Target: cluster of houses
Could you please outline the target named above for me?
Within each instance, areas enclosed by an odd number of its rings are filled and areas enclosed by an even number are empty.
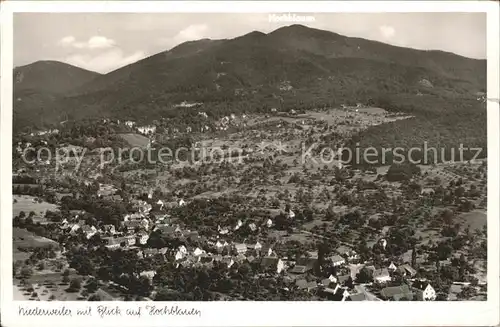
[[[145,201],[136,199],[132,201],[135,211],[124,216],[121,230],[117,231],[114,225],[105,225],[98,228],[87,224],[76,215],[73,224],[65,219],[59,227],[74,235],[83,232],[88,240],[98,233],[106,247],[111,250],[120,248],[135,249],[139,258],[161,256],[166,260],[175,262],[179,266],[201,266],[210,267],[218,261],[229,268],[236,263],[246,262],[259,265],[262,273],[281,274],[289,281],[289,286],[310,292],[328,299],[341,301],[389,300],[435,300],[437,294],[430,284],[416,280],[410,286],[406,285],[385,287],[380,292],[380,298],[353,289],[352,280],[357,277],[347,273],[349,269],[345,264],[359,262],[359,256],[352,250],[341,255],[337,254],[327,258],[336,269],[345,273],[337,276],[332,275],[321,280],[310,280],[318,261],[317,253],[310,253],[306,256],[295,258],[279,257],[270,244],[263,244],[258,241],[247,244],[246,240],[240,243],[230,242],[229,235],[246,224],[239,219],[235,226],[218,227],[218,235],[210,238],[200,236],[196,231],[184,230],[178,225],[172,224],[169,215],[162,213],[151,214],[152,205]],[[412,280],[418,272],[408,264],[396,265],[392,262],[386,267],[363,266],[372,270],[373,283],[382,286],[393,281],[395,272]],[[147,246],[152,231],[157,231],[162,234],[180,238],[189,241],[178,247],[151,248]],[[247,224],[250,230],[256,231],[260,228],[271,227],[273,223],[269,218],[258,227],[255,222]],[[100,185],[99,196],[113,196],[114,188],[110,186]],[[290,220],[296,216],[290,209],[286,214]],[[187,203],[182,199],[175,203],[179,207]],[[161,199],[155,204],[160,207],[166,206]],[[383,238],[380,245],[385,248],[386,242]],[[148,274],[154,276],[154,270]],[[186,244],[197,244],[190,247]]]
[[[155,133],[156,131],[156,126],[152,125],[147,125],[145,126],[141,126],[137,127],[138,132],[144,135],[151,135]]]
[[[163,248],[159,249],[144,248],[137,253],[140,258],[160,255],[167,259],[175,261],[178,266],[201,266],[210,267],[217,261],[230,268],[236,263],[258,263],[262,273],[283,274],[290,285],[302,290],[315,293],[328,299],[342,301],[348,300],[357,301],[382,300],[363,293],[355,292],[346,284],[352,275],[348,274],[335,276],[331,275],[326,279],[314,281],[308,281],[306,277],[315,267],[318,257],[313,253],[306,257],[299,258],[295,261],[285,257],[281,259],[273,249],[272,245],[264,244],[257,242],[249,244],[241,243],[232,243],[216,238],[214,239],[205,239],[204,246],[190,248],[182,244],[176,249]],[[385,300],[397,301],[402,300],[412,300],[431,301],[436,299],[436,293],[430,284],[416,279],[411,286],[406,285],[386,287],[380,291],[380,297]],[[377,269],[373,266],[366,266],[373,271],[373,282],[383,286],[393,279],[393,273],[397,272],[411,279],[418,273],[408,264],[397,266],[393,262],[386,268]],[[328,258],[334,267],[342,267],[348,262],[354,262],[360,258],[355,252],[350,251],[342,255],[334,255]],[[183,231],[177,226],[165,226],[155,227],[165,233],[181,235],[190,240],[201,239],[198,233],[194,231]],[[128,245],[132,245],[135,240],[131,237],[127,237]]]
[[[119,196],[115,194],[117,190],[113,185],[107,184],[99,184],[99,189],[97,192],[97,196],[100,198],[110,199],[115,196]]]
[[[306,291],[331,300],[342,301],[360,301],[387,300],[391,301],[410,300],[422,300],[431,301],[436,299],[436,292],[430,284],[424,281],[415,280],[416,270],[409,264],[396,265],[392,262],[386,267],[376,267],[365,264],[364,267],[372,270],[373,283],[383,287],[377,295],[361,292],[352,286],[352,280],[357,277],[348,273],[347,263],[359,263],[359,257],[353,250],[340,255],[336,254],[327,258],[340,274],[317,280],[310,280],[318,260],[317,254],[313,253],[299,258],[280,257],[273,249],[274,245],[262,243],[258,241],[249,243],[244,241],[240,243],[231,242],[229,235],[246,224],[239,219],[235,226],[219,227],[217,236],[210,238],[200,236],[196,231],[184,230],[178,225],[172,224],[169,214],[159,213],[151,214],[152,205],[143,200],[132,200],[135,212],[124,215],[120,231],[113,225],[104,225],[98,228],[87,224],[84,220],[78,218],[81,212],[71,212],[75,215],[71,223],[66,219],[61,222],[60,228],[73,235],[83,233],[87,240],[98,234],[109,250],[123,248],[136,250],[139,258],[161,256],[166,260],[175,262],[179,266],[204,266],[209,268],[218,262],[230,268],[236,263],[246,262],[259,265],[262,273],[281,274],[289,282],[288,287]],[[190,241],[178,247],[151,248],[147,246],[152,231],[158,231],[162,234],[181,238]],[[394,281],[395,272],[411,281],[411,285],[384,286]],[[254,222],[247,224],[250,230],[256,231],[260,228],[273,226],[270,219],[257,226]],[[114,192],[113,187],[101,185],[99,189],[101,196],[111,196],[105,191]],[[185,200],[176,201],[177,206],[186,205]],[[292,219],[295,214],[290,210],[286,215]],[[161,207],[166,204],[158,199],[157,205]],[[380,246],[385,247],[387,242],[382,238]],[[147,273],[154,276],[154,271]],[[190,247],[186,244],[197,244]]]
[[[155,134],[158,127],[152,124],[140,126],[137,126],[136,122],[132,121],[126,121],[122,123],[128,127],[135,130],[139,133],[146,136],[151,136]],[[230,125],[240,125],[235,114],[231,114],[230,116],[225,116],[221,118],[215,122],[215,130],[220,130],[224,131],[228,129]],[[193,107],[202,105],[202,103],[189,103],[184,101],[184,102],[174,106],[179,107]],[[208,132],[212,129],[209,125],[204,125],[200,127],[200,132]],[[201,111],[197,113],[201,118],[208,119],[206,112]],[[193,127],[187,126],[185,130],[186,133],[190,133],[193,132]],[[173,133],[177,133],[182,132],[177,128],[172,128],[171,131]],[[244,114],[240,117],[244,120],[248,117]],[[166,133],[168,133],[170,129],[166,129]],[[242,125],[246,125],[244,121]]]
[[[180,107],[189,108],[203,105],[203,103],[200,103],[196,102],[190,103],[186,101],[184,101],[178,104],[174,105],[174,107]]]
[[[317,294],[331,300],[346,301],[357,301],[380,300],[359,292],[354,292],[347,284],[348,280],[353,278],[350,273],[336,276],[331,275],[326,279],[311,281],[306,278],[316,265],[318,258],[314,253],[292,260],[286,257],[280,258],[274,250],[272,245],[257,242],[249,244],[229,242],[218,237],[210,239],[203,238],[195,231],[183,231],[179,226],[164,224],[155,225],[154,230],[159,230],[162,234],[181,235],[186,239],[191,241],[198,240],[201,245],[194,247],[182,245],[177,248],[145,248],[149,238],[148,226],[141,225],[144,219],[134,220],[141,216],[137,214],[130,214],[125,222],[139,221],[140,232],[132,232],[128,235],[119,234],[113,225],[105,225],[99,230],[93,226],[89,226],[82,220],[70,225],[65,219],[61,224],[61,229],[66,229],[73,234],[82,231],[88,240],[97,233],[105,236],[101,238],[108,249],[129,248],[137,248],[138,258],[161,256],[165,259],[176,262],[177,266],[201,266],[210,267],[218,261],[229,268],[236,263],[258,263],[262,273],[283,274],[291,287]],[[405,285],[386,287],[380,290],[380,297],[385,300],[391,300],[395,301],[416,299],[430,301],[435,300],[437,294],[430,284],[416,279],[411,286]],[[391,262],[387,268],[381,268],[377,269],[373,266],[364,266],[372,270],[373,282],[383,286],[393,279],[393,273],[397,272],[411,279],[418,273],[408,263],[397,266]],[[334,267],[343,267],[348,262],[356,262],[360,257],[352,251],[346,253],[342,256],[337,254],[327,258]],[[154,277],[154,270],[148,274]]]
[[[76,235],[81,232],[83,232],[83,233],[87,239],[91,238],[99,232],[97,228],[93,226],[86,224],[85,220],[80,219],[73,223],[71,223],[66,219],[64,219],[60,224],[60,228],[61,230],[66,231],[71,235]],[[78,219],[78,215],[76,215],[74,219]]]
[[[47,129],[49,130],[44,130],[33,132],[30,133],[30,136],[42,136],[47,135],[58,134],[59,132],[59,130],[57,129]]]

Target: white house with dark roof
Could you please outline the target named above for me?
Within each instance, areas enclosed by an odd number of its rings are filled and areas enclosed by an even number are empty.
[[[150,270],[148,271],[141,271],[143,272],[139,273],[139,276],[143,277],[142,276],[146,277],[151,280],[153,279],[156,274],[156,271],[154,270]]]
[[[218,228],[219,234],[224,235],[230,234],[229,233],[229,229],[227,227],[221,228],[219,225]]]
[[[342,297],[341,301],[346,301],[350,296],[350,294],[348,290],[347,289],[343,289],[341,295]]]
[[[237,243],[235,244],[234,245],[234,249],[237,255],[238,254],[243,254],[247,252],[247,245],[243,243]]]
[[[147,125],[145,126],[141,126],[137,127],[138,132],[144,135],[152,134],[156,132],[156,126],[152,125]]]
[[[186,255],[188,253],[187,249],[184,245],[180,245],[182,246],[178,246],[180,247],[178,248],[180,252]]]
[[[80,228],[80,225],[79,224],[75,224],[71,226],[70,230],[70,234],[75,235]]]
[[[180,260],[184,258],[184,254],[179,250],[177,250],[174,257],[175,261],[176,261]]]
[[[136,228],[138,228],[142,227],[141,221],[133,220],[128,220],[130,221],[126,221],[123,223],[125,227],[126,227],[129,232],[133,232]]]
[[[125,121],[124,124],[128,127],[132,128],[135,124],[135,122],[133,121]]]
[[[199,256],[201,255],[206,251],[204,251],[201,249],[197,247],[193,252],[194,257],[195,256]]]
[[[345,259],[339,255],[335,255],[331,257],[331,260],[334,267],[340,266],[344,264],[345,263]]]
[[[346,256],[348,260],[358,260],[360,258],[358,254],[353,250],[349,251],[348,250],[345,254],[345,256]]]
[[[97,234],[97,229],[93,226],[85,225],[81,228],[87,239],[89,239],[96,234]]]
[[[105,246],[109,249],[116,249],[120,247],[122,242],[126,240],[123,238],[121,238],[108,237],[102,239],[106,242]]]
[[[123,217],[123,221],[131,221],[140,220],[144,218],[144,214],[140,213],[131,213],[133,214],[128,214]]]
[[[261,261],[261,268],[266,269],[271,269],[275,270],[278,274],[282,272],[285,268],[285,266],[284,262],[280,259],[276,257],[263,257]]]
[[[387,240],[385,239],[381,239],[380,241],[379,239],[379,243],[385,251],[387,244]]]
[[[243,224],[241,220],[238,220],[238,221],[234,229],[235,230],[237,230],[243,226]]]
[[[383,269],[378,269],[373,272],[373,280],[376,282],[381,283],[385,283],[391,280],[391,278],[389,272],[387,268],[381,268]]]
[[[265,256],[271,256],[273,254],[273,250],[271,246],[272,245],[268,245],[264,244],[266,245],[262,245],[259,252],[260,252],[260,255]]]
[[[257,230],[257,225],[256,227],[255,223],[251,223],[247,226],[249,226],[250,230],[254,232],[255,231]]]
[[[150,223],[148,219],[144,218],[141,220],[141,224],[142,228],[146,229],[147,231],[149,228]]]
[[[220,241],[222,240],[217,240],[216,244],[215,242],[215,247],[218,249],[222,249],[224,246],[223,242]]]
[[[128,246],[132,246],[136,244],[136,237],[133,235],[127,235],[129,236],[125,236],[125,238],[127,242]]]
[[[326,294],[330,299],[335,300],[345,301],[349,296],[349,292],[345,289],[341,288],[339,284],[331,284],[330,287],[326,287],[322,289],[323,294]]]
[[[146,233],[141,233],[137,235],[137,243],[142,244],[140,245],[145,245],[149,239],[149,235]]]
[[[418,301],[434,301],[436,298],[436,292],[434,288],[427,282],[417,281],[412,284],[412,288],[417,297]]]
[[[67,229],[71,227],[71,226],[67,220],[68,219],[64,219],[60,224],[59,228],[62,229]]]

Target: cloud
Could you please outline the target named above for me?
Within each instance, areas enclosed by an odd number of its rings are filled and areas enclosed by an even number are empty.
[[[108,48],[112,47],[116,45],[115,41],[104,36],[93,36],[89,38],[86,42],[78,42],[74,36],[67,36],[60,39],[58,43],[60,46],[68,48],[71,47],[79,49],[99,49]]]
[[[69,46],[74,43],[75,43],[76,40],[75,37],[71,36],[65,36],[67,37],[63,37],[59,42],[60,45],[65,46]]]
[[[395,34],[396,32],[394,27],[387,25],[382,25],[384,26],[380,26],[379,29],[381,33],[384,38],[388,39],[392,38]]]
[[[107,73],[118,68],[122,67],[140,60],[146,57],[146,54],[142,51],[137,51],[127,56],[120,48],[115,48],[96,55],[88,54],[74,54],[67,57],[62,61],[82,68],[101,73]]]
[[[117,43],[113,40],[102,36],[93,36],[88,40],[87,44],[90,49],[101,48],[108,48],[113,46]]]
[[[208,25],[191,25],[186,28],[180,31],[174,38],[182,42],[200,39],[204,37],[205,36],[208,29]]]
[[[190,41],[202,39],[208,37],[208,26],[204,24],[195,24],[190,26],[178,32],[175,36],[168,38],[161,38],[158,43],[158,44],[166,46],[171,48],[185,42]]]

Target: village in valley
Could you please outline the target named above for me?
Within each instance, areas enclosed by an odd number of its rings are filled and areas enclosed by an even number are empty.
[[[488,198],[488,166],[486,41],[486,14],[467,21],[446,13],[322,13],[305,22],[287,21],[295,16],[260,13],[103,12],[81,13],[16,12],[13,18],[14,38],[12,81],[12,137],[5,156],[12,159],[12,252],[13,299],[22,301],[487,301],[488,232],[487,223]],[[448,23],[415,30],[414,26],[436,17]],[[396,31],[372,22],[392,21],[409,25]],[[447,37],[470,32],[473,38]],[[450,43],[462,44],[464,49],[450,47]],[[404,46],[395,40],[408,39]]]
[[[486,192],[487,171],[486,159],[426,164],[395,164],[365,165],[343,164],[338,160],[321,161],[321,146],[342,147],[356,134],[370,127],[410,118],[405,114],[362,103],[312,110],[295,110],[284,112],[272,107],[265,113],[236,113],[214,120],[203,111],[201,103],[182,102],[177,106],[197,111],[196,123],[173,124],[168,118],[144,124],[131,120],[101,119],[62,124],[56,129],[14,134],[14,152],[19,157],[28,148],[33,148],[29,162],[13,158],[13,231],[15,300],[118,301],[126,300],[159,301],[259,300],[272,301],[307,300],[330,301],[433,301],[486,300]],[[158,159],[157,149],[187,147],[190,151],[168,160],[138,160],[130,150],[120,154],[125,160],[102,159],[104,148],[141,148]],[[70,154],[62,163],[42,152],[42,158],[36,158],[37,149],[46,147]],[[314,144],[309,157],[302,154]]]

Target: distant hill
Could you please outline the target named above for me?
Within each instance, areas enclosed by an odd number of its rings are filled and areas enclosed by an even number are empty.
[[[400,148],[399,153],[407,156],[411,148],[416,149],[411,154],[412,160],[424,162],[428,164],[433,162],[470,160],[476,155],[477,149],[482,149],[477,159],[487,157],[487,133],[486,128],[487,116],[484,104],[474,99],[449,99],[432,96],[421,96],[412,99],[404,96],[392,96],[381,101],[389,111],[404,111],[416,116],[415,117],[396,121],[371,127],[354,136],[345,146],[351,149],[352,153],[357,150],[361,153],[367,148],[384,149],[391,149]],[[392,150],[386,153],[378,151],[378,165],[384,162],[389,165],[393,160]],[[359,159],[353,158],[349,159],[347,151],[344,160],[350,160],[353,165],[371,165],[364,162],[363,155]],[[461,155],[460,151],[461,144],[464,149]],[[395,156],[396,161],[402,159]],[[374,161],[372,156],[369,160]]]
[[[330,58],[355,58],[375,60],[413,67],[421,67],[435,72],[453,80],[465,80],[484,85],[486,81],[486,61],[468,58],[447,52],[433,50],[427,51],[389,45],[384,43],[360,38],[346,37],[332,32],[316,29],[308,28],[301,25],[293,25],[276,30],[268,35],[273,41],[283,45],[283,47],[310,52]]]
[[[486,91],[486,61],[466,58],[454,54],[437,51],[425,51],[398,47],[358,38],[351,38],[330,32],[292,24],[268,34],[254,32],[229,40],[203,40],[186,42],[166,52],[162,52],[104,75],[83,71],[72,75],[59,72],[52,75],[41,70],[33,85],[47,83],[46,91],[38,88],[40,93],[35,99],[30,110],[25,103],[15,102],[15,127],[55,123],[68,119],[77,120],[92,117],[111,117],[144,121],[188,114],[185,109],[179,109],[174,105],[183,101],[202,102],[205,112],[215,115],[237,112],[264,111],[280,106],[282,110],[314,108],[352,102],[366,102],[382,94],[404,96],[410,101],[421,94],[450,99],[450,103],[461,98],[472,99],[478,91]],[[54,90],[64,90],[64,95],[53,95]],[[435,108],[436,112],[447,110],[446,106]],[[68,82],[68,76],[74,76],[74,82]],[[16,85],[16,93],[24,85]],[[62,81],[50,82],[53,77]]]
[[[59,117],[62,111],[55,109],[55,104],[61,97],[66,95],[69,91],[101,75],[100,74],[64,63],[56,61],[38,61],[31,64],[14,68],[13,74],[14,96],[13,94],[14,108],[14,128],[25,126],[41,125],[54,123],[53,117]]]
[[[16,92],[24,91],[39,92],[44,92],[58,94],[66,92],[88,82],[101,74],[64,63],[56,61],[38,61],[28,65],[17,67],[14,70],[14,84]]]

